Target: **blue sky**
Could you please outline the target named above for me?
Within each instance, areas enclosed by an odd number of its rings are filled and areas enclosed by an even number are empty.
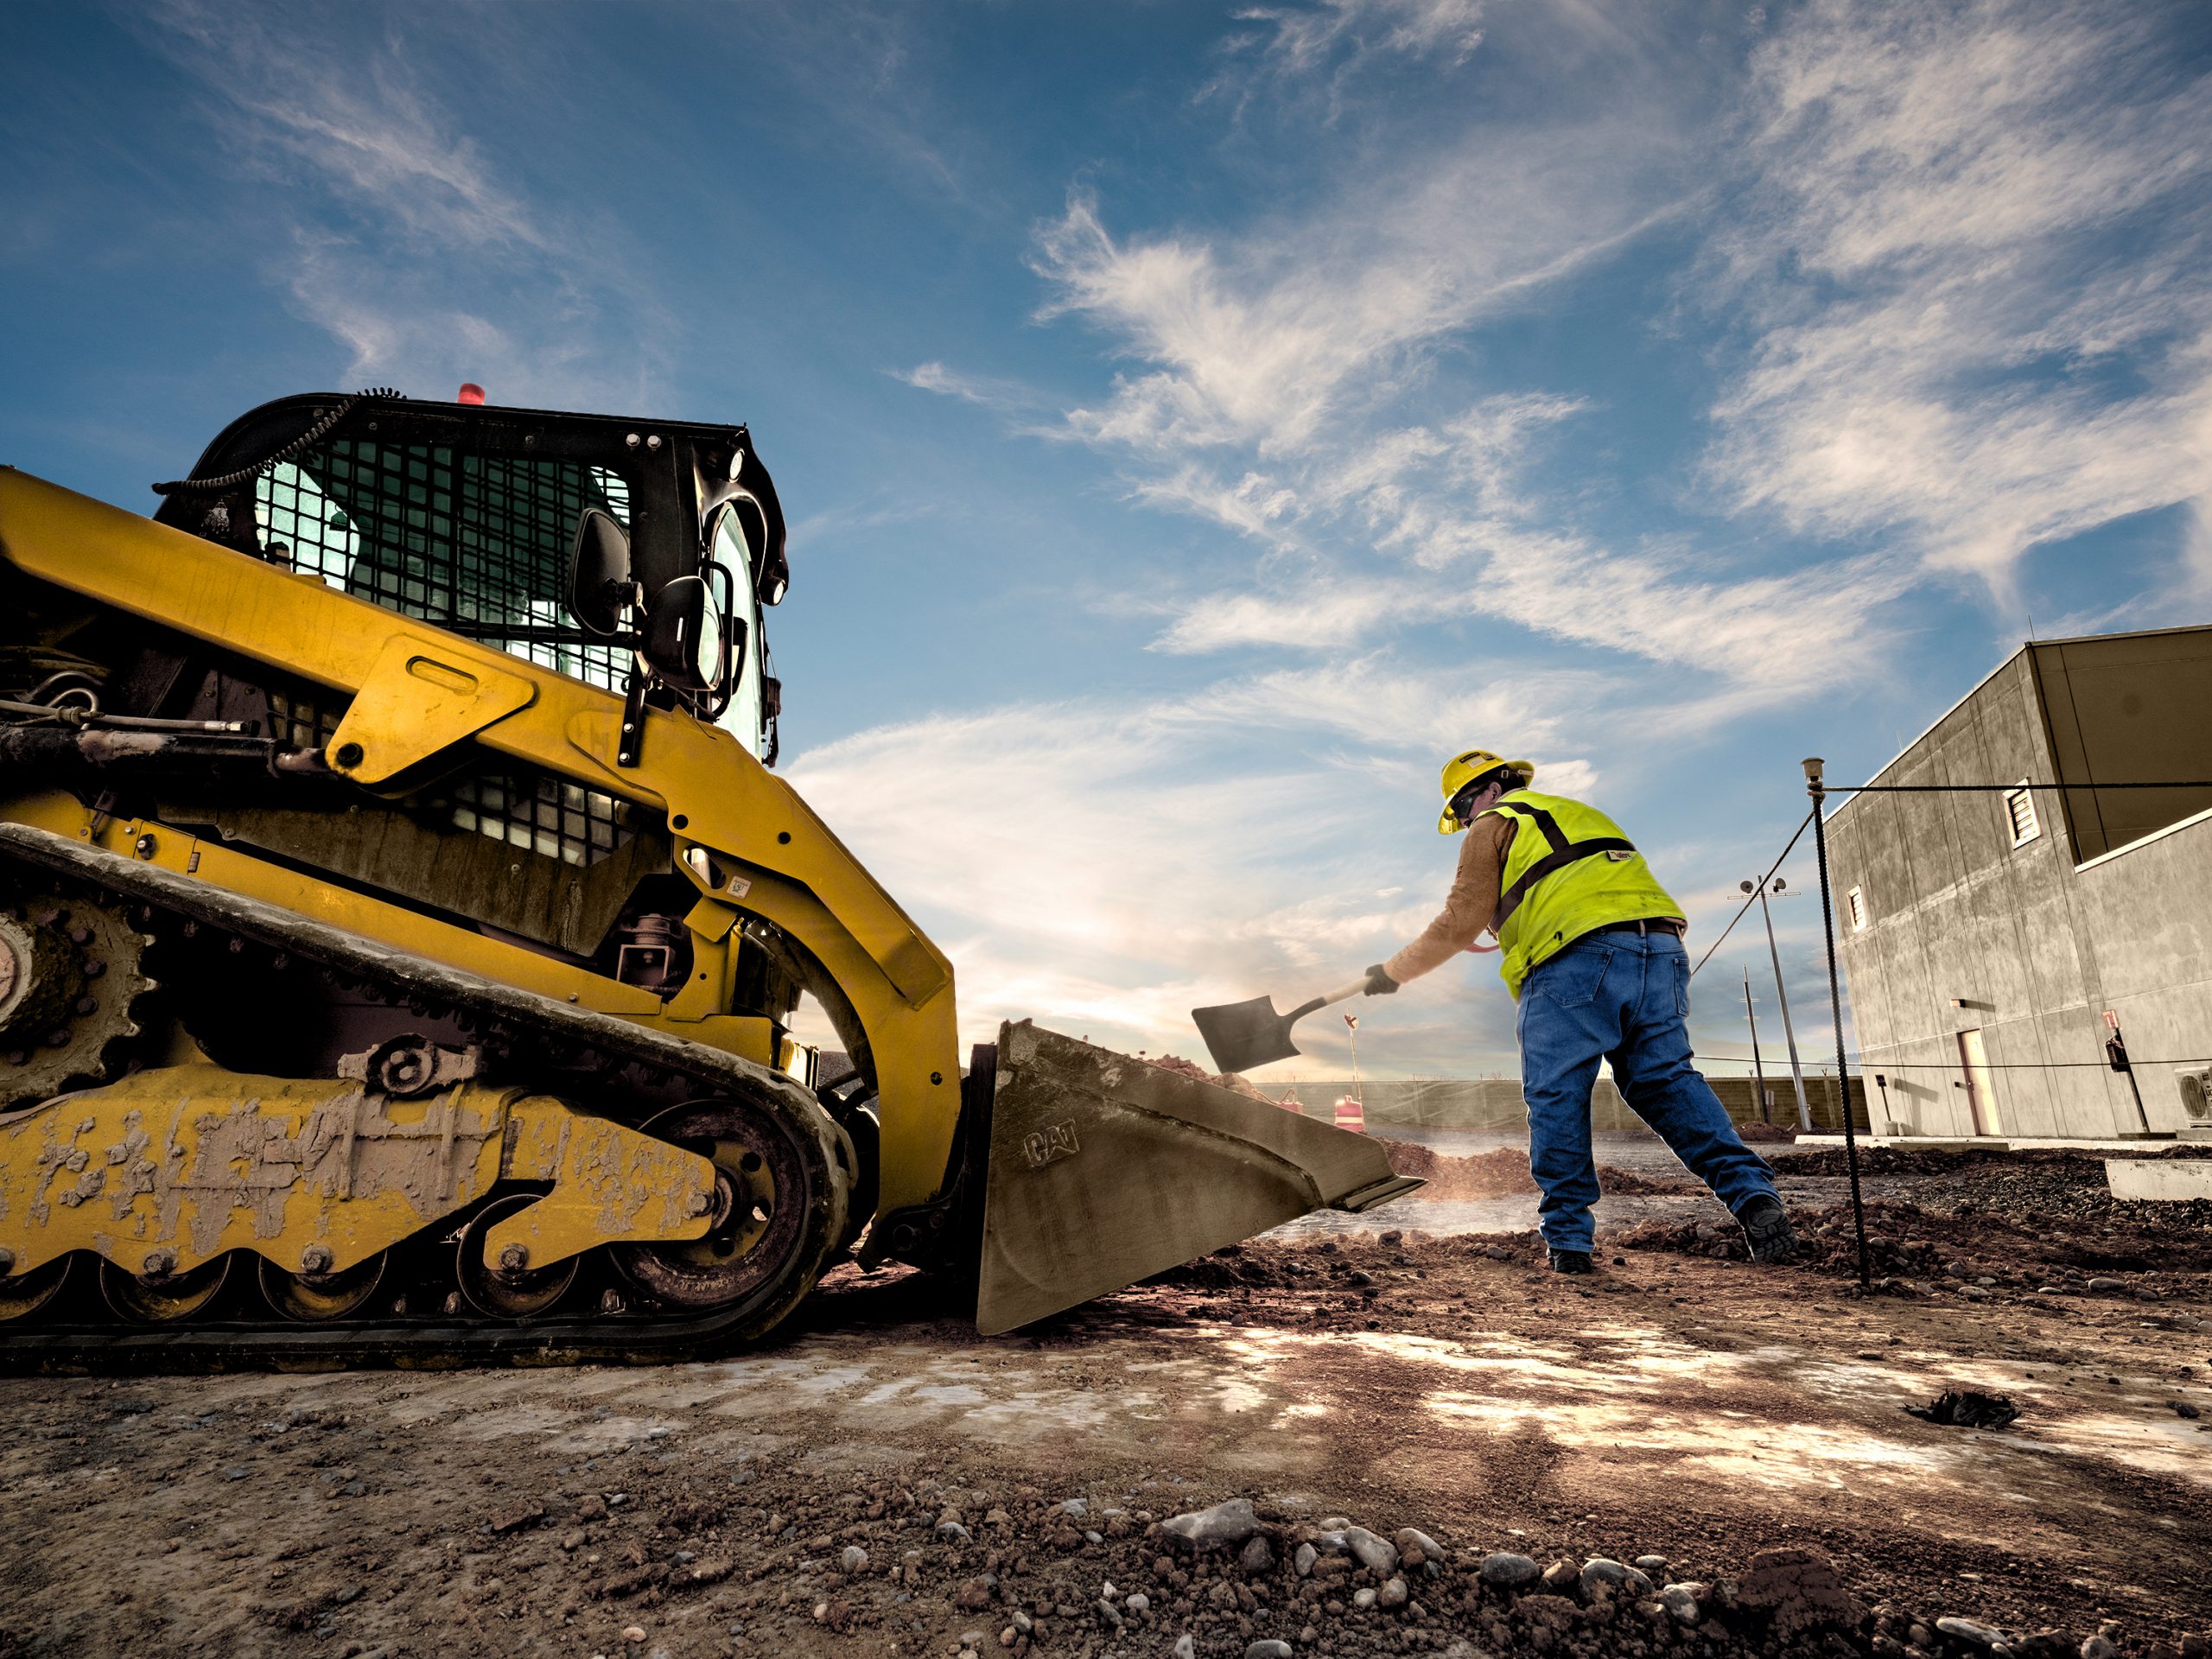
[[[16,0],[0,78],[0,459],[141,511],[232,414],[285,391],[386,384],[429,397],[477,379],[498,402],[750,422],[792,518],[793,592],[770,625],[786,694],[784,768],[954,957],[970,1034],[1014,1014],[1130,1048],[1197,1050],[1184,1010],[1264,990],[1291,999],[1349,977],[1415,933],[1442,895],[1457,845],[1433,833],[1440,759],[1475,742],[1537,760],[1541,785],[1588,797],[1621,820],[1690,910],[1700,950],[1804,811],[1798,759],[1821,753],[1839,780],[1869,773],[2024,637],[2199,620],[2212,612],[2212,23],[2186,5],[1600,5],[1580,0],[1334,0],[1275,4],[125,5]],[[1513,1070],[1510,1001],[1472,957],[1360,1011],[1370,1075]],[[1742,930],[1698,982],[1700,1052],[1743,1054],[1739,972],[1764,943]],[[1811,900],[1780,906],[1786,965],[1808,1020],[1826,1007]],[[1341,1027],[1316,1020],[1300,1075],[1341,1074]]]

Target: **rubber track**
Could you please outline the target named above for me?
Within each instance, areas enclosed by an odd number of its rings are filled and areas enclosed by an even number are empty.
[[[831,1180],[851,1167],[842,1135],[810,1092],[793,1078],[741,1058],[404,953],[266,903],[24,825],[0,823],[0,858],[208,925],[390,989],[400,1003],[410,998],[464,1012],[513,1036],[598,1053],[696,1080],[704,1094],[734,1094],[787,1109],[804,1145],[814,1145]],[[728,1351],[758,1299],[702,1318],[639,1313],[506,1325],[471,1319],[351,1320],[321,1325],[224,1320],[156,1328],[39,1321],[27,1331],[0,1326],[0,1371],[308,1370],[662,1363]]]

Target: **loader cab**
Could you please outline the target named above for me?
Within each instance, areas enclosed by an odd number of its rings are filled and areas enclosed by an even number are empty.
[[[572,677],[721,724],[767,765],[774,763],[780,688],[770,672],[761,612],[780,601],[788,583],[783,513],[746,429],[416,400],[372,393],[299,395],[265,404],[238,418],[209,446],[190,479],[164,486],[158,520]],[[621,591],[603,608],[606,572],[593,573],[593,595],[579,605],[575,588],[581,532],[594,513],[600,556],[621,561]]]

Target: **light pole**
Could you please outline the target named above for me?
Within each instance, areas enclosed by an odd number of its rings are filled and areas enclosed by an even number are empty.
[[[1740,882],[1740,891],[1758,893],[1760,899],[1777,988],[1778,1002],[1783,1020],[1796,1100],[1800,1132],[1812,1129],[1808,1103],[1780,966],[1768,901],[1770,893],[1781,895],[1786,889],[1785,879],[1777,874],[1770,887],[1746,880]]]
[[[1750,1027],[1752,1064],[1754,1067],[1757,1104],[1762,1122],[1770,1125],[1772,1121],[1771,1106],[1764,1084],[1748,972],[1746,969],[1744,985],[1747,1019]]]

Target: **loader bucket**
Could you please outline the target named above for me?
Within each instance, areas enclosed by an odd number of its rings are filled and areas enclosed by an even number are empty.
[[[997,1051],[976,1323],[985,1335],[1009,1331],[1322,1208],[1363,1211],[1419,1187],[1421,1181],[1395,1175],[1376,1142],[1236,1092],[1036,1027],[1027,1020],[1002,1027]]]

